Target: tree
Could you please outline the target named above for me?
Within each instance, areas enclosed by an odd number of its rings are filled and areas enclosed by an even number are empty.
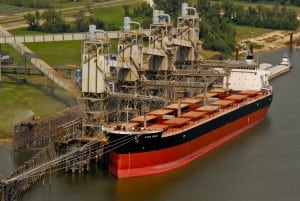
[[[133,11],[133,15],[135,15],[132,17],[152,17],[153,10],[150,6],[150,5],[144,2],[139,6],[138,7],[134,7]]]
[[[293,0],[293,4],[297,6],[300,6],[300,0]]]
[[[46,32],[55,33],[59,33],[68,31],[70,27],[70,25],[65,22],[66,21],[62,19],[61,14],[57,12],[54,10],[46,10],[48,11],[44,12],[42,16],[45,21],[42,26],[42,31]]]
[[[224,12],[224,17],[229,18],[227,19],[231,19],[234,18],[235,14],[235,8],[232,2],[228,0],[223,0],[225,1],[222,1],[221,7],[223,8]]]
[[[130,16],[129,6],[130,5],[126,4],[124,6],[123,4],[124,14],[125,18],[126,16]]]
[[[180,0],[154,0],[155,5],[155,9],[162,10],[167,14],[169,14],[173,19],[177,19],[177,18],[179,14],[180,9],[181,11],[181,6],[184,1]]]
[[[85,18],[84,12],[85,11],[81,10],[77,13],[76,13],[74,17],[75,17],[74,26],[75,24],[75,29],[74,31],[80,32],[87,31],[88,29],[88,24],[86,19]]]
[[[205,49],[219,51],[225,53],[225,55],[231,55],[233,52],[235,48],[235,38],[236,34],[235,29],[231,27],[227,22],[226,24],[226,18],[225,18],[220,14],[221,12],[221,8],[219,4],[212,4],[212,5],[208,7],[207,6],[208,10],[202,13],[202,20],[200,28],[200,37],[202,38],[203,42],[203,48]]]
[[[267,28],[276,29],[296,30],[299,25],[295,11],[286,8],[286,6],[279,7],[277,3],[271,8],[264,7],[260,5],[256,7],[249,6],[246,10],[243,5],[236,6],[233,6],[236,8],[231,9],[227,0],[223,0],[222,7],[225,12],[224,18],[225,16],[229,22],[230,21],[236,24]],[[228,13],[233,11],[233,16]]]
[[[40,25],[39,22],[40,18],[40,14],[39,11],[36,11],[34,15],[32,13],[28,13],[24,15],[24,18],[28,24],[28,30],[32,31],[36,31],[40,29]]]
[[[105,22],[102,21],[98,19],[96,19],[92,17],[90,17],[89,20],[89,24],[91,24],[96,25],[97,29],[103,29],[103,31],[106,27],[106,26]]]
[[[210,7],[210,0],[197,0],[197,11],[202,15],[203,15],[208,12],[208,11]]]

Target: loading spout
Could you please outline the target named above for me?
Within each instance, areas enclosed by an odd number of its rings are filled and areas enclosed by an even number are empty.
[[[170,15],[166,14],[160,14],[157,16],[163,17],[167,17],[168,19],[168,24],[172,23],[171,22],[170,17]]]
[[[130,17],[124,17],[124,26],[123,27],[124,31],[128,31],[132,28],[130,28],[130,24],[134,24],[138,25],[138,30],[142,29],[140,27],[140,23],[133,21],[132,22]]]
[[[194,11],[194,15],[196,15],[197,11],[196,8],[192,7],[187,7],[188,10],[193,10]]]
[[[165,14],[163,10],[153,10],[153,24],[165,24],[165,18],[167,18],[168,22],[166,23],[171,24],[171,18],[169,14]]]
[[[108,38],[108,33],[106,31],[102,30],[96,29],[96,25],[89,25],[89,40],[95,40],[96,38],[96,33],[102,33],[104,35],[107,40],[108,40],[109,36]]]
[[[194,12],[194,16],[198,15],[197,14],[197,12],[196,8],[193,7],[189,7],[187,3],[182,3],[182,16],[184,16],[188,15],[188,10],[193,10]]]

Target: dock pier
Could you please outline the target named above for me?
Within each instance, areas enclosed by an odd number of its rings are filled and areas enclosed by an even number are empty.
[[[102,141],[103,138],[101,134],[96,140],[86,141],[82,141],[79,139],[73,139],[67,142],[58,142],[45,147],[22,166],[0,181],[0,201],[16,201],[28,190],[35,184],[41,180],[49,178],[51,181],[51,177],[59,172],[72,172],[72,174],[78,173],[79,174],[89,172],[92,164],[98,165],[98,163],[103,164],[102,156],[105,155],[104,148],[106,143]]]
[[[104,161],[106,157],[101,157],[105,155],[105,146],[108,142],[102,133],[98,133],[96,136],[90,137],[81,134],[82,119],[80,118],[81,114],[78,107],[74,107],[65,110],[59,113],[54,117],[43,121],[36,120],[29,122],[25,122],[15,125],[15,136],[14,147],[12,152],[16,158],[21,155],[25,149],[41,149],[39,152],[17,169],[4,178],[0,178],[0,201],[16,201],[28,190],[35,184],[40,181],[49,178],[49,179],[58,172],[69,172],[81,174],[90,171],[92,164],[103,167]]]

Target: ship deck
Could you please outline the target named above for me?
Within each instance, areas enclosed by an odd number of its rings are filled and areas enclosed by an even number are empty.
[[[130,134],[134,135],[139,134],[150,134],[154,132],[162,132],[162,137],[166,137],[178,134],[183,131],[207,122],[213,119],[230,112],[264,97],[268,95],[258,90],[247,90],[236,92],[227,93],[223,90],[219,90],[214,90],[205,94],[200,94],[191,98],[187,98],[182,101],[185,103],[174,103],[163,108],[151,111],[145,115],[136,117],[124,123],[117,123],[109,127],[105,127],[105,130],[109,132],[121,134]],[[212,101],[210,101],[205,106],[203,102],[204,97],[213,97]]]

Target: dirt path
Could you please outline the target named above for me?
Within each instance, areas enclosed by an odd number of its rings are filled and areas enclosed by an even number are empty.
[[[288,43],[289,45],[290,37],[290,31],[274,31],[267,33],[260,36],[246,39],[242,40],[238,42],[239,45],[243,45],[248,41],[256,46],[262,47],[260,48],[254,48],[254,51],[257,55],[257,53],[261,53],[276,49],[283,47],[285,47]],[[299,43],[300,36],[300,32],[294,32],[293,35],[294,42],[295,46],[298,40]]]

